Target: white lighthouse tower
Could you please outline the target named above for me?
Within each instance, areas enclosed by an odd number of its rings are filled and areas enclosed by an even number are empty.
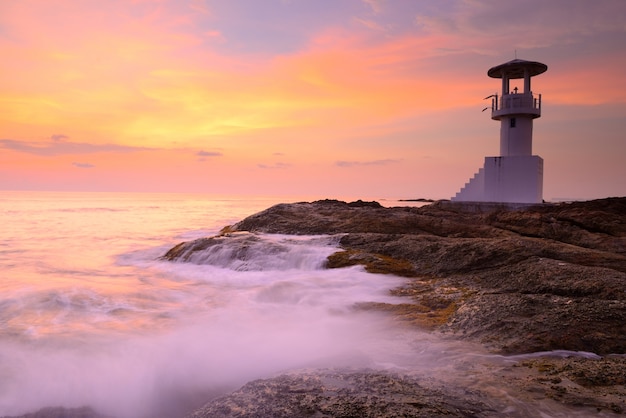
[[[541,157],[532,154],[532,142],[533,120],[541,116],[541,95],[533,93],[531,89],[531,77],[544,73],[548,69],[544,63],[516,59],[492,68],[487,73],[489,77],[502,79],[502,92],[488,97],[492,99],[491,110],[491,119],[500,121],[500,157],[485,157],[484,165],[455,196],[451,201],[478,202],[541,203],[543,199],[543,161]],[[512,90],[510,80],[523,79],[523,91],[516,85]]]

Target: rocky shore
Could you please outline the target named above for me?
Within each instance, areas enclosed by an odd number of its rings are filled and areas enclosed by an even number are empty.
[[[545,399],[583,409],[582,417],[590,410],[619,414],[626,412],[626,240],[626,198],[610,198],[601,200],[510,208],[503,205],[457,204],[443,201],[420,207],[383,207],[376,202],[346,202],[326,200],[309,203],[279,204],[225,228],[222,237],[238,232],[296,234],[338,234],[341,250],[328,257],[327,268],[337,268],[359,264],[370,272],[394,274],[410,278],[407,286],[389,291],[407,298],[404,304],[365,304],[358,308],[385,310],[407,325],[482,344],[492,352],[508,355],[566,350],[564,355],[535,356],[498,370],[503,384],[513,387],[530,402]],[[423,400],[413,404],[411,412],[404,411],[405,405],[385,408],[385,413],[360,401],[364,393],[352,394],[351,401],[335,396],[325,398],[314,384],[307,390],[282,393],[271,416],[500,416],[503,410],[489,404],[489,398],[448,393],[442,398],[446,408],[430,402],[427,394],[416,395]],[[265,416],[256,409],[242,406],[253,392],[259,397],[259,385],[279,391],[291,378],[283,377],[245,387],[224,400],[208,405],[193,417],[215,416],[236,417]],[[168,252],[164,258],[174,261],[213,244],[210,238],[181,244]],[[355,415],[327,409],[327,402],[352,403],[366,409]],[[278,413],[288,399],[299,408],[310,408],[311,414]],[[315,393],[322,397],[316,403],[305,397]],[[579,357],[573,352],[595,353]],[[462,408],[457,405],[460,400],[467,401]],[[242,404],[237,408],[228,405],[233,402]],[[317,374],[318,381],[329,372]],[[438,412],[427,408],[443,408]]]
[[[293,234],[297,235],[336,234],[341,249],[327,258],[327,269],[361,265],[369,272],[406,276],[407,285],[389,291],[405,298],[404,304],[364,303],[354,309],[385,311],[404,326],[421,328],[446,338],[480,344],[503,363],[467,362],[464,378],[429,377],[372,370],[303,370],[249,383],[229,395],[212,401],[193,413],[188,418],[219,417],[439,417],[618,416],[626,412],[626,198],[611,198],[592,201],[515,207],[492,204],[459,204],[443,201],[420,207],[383,207],[375,202],[344,202],[333,200],[276,205],[223,229],[220,235],[179,244],[162,257],[172,261],[186,261],[195,251],[201,251],[225,239],[240,239],[240,232]],[[493,393],[495,387],[516,395],[515,406],[506,401],[506,395]],[[523,406],[544,403],[547,409],[542,414]],[[91,417],[90,410],[80,414],[59,416]],[[58,415],[28,415],[34,417],[50,417]]]
[[[511,211],[503,206],[479,206],[439,202],[419,208],[403,207],[385,208],[374,202],[344,202],[328,200],[309,203],[279,204],[223,229],[223,236],[240,231],[289,234],[339,234],[342,250],[328,257],[327,268],[336,268],[360,264],[373,273],[388,273],[413,278],[407,287],[391,290],[394,294],[407,296],[407,304],[369,307],[387,310],[416,325],[481,342],[495,352],[512,354],[560,349],[593,352],[600,355],[626,352],[626,197],[585,202],[535,206]],[[183,243],[168,252],[164,258],[175,260],[211,245],[210,238]]]

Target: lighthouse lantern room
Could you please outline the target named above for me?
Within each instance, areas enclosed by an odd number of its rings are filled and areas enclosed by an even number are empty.
[[[543,199],[543,161],[541,157],[532,154],[533,120],[541,116],[541,95],[534,93],[531,88],[531,78],[545,72],[548,67],[542,63],[516,59],[492,68],[487,72],[488,76],[502,79],[502,91],[487,97],[491,99],[491,118],[500,122],[500,157],[485,157],[484,165],[451,200],[453,201],[531,203],[541,203]],[[511,80],[523,79],[522,90],[517,85],[511,88]]]

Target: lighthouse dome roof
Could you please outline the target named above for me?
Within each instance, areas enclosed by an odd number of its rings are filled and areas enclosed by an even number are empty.
[[[515,59],[494,67],[488,70],[488,76],[494,78],[501,78],[505,75],[510,79],[524,78],[525,71],[528,70],[528,72],[531,77],[544,73],[548,69],[547,65],[539,62],[522,60],[520,59]]]

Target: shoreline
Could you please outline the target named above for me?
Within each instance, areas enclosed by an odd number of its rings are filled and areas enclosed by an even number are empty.
[[[500,385],[515,393],[519,402],[544,403],[550,408],[564,408],[582,416],[595,410],[596,417],[624,414],[626,409],[626,197],[590,201],[541,205],[512,209],[499,206],[479,209],[438,202],[418,207],[383,207],[376,202],[326,200],[276,205],[222,229],[221,240],[236,232],[306,235],[328,234],[338,236],[340,249],[328,258],[326,269],[360,265],[371,273],[399,275],[408,279],[407,285],[389,291],[407,300],[399,306],[387,303],[365,304],[358,309],[384,311],[401,324],[485,347],[491,353],[504,359],[502,364],[479,361],[466,365],[467,385],[476,385],[477,375],[487,387],[462,394],[462,376],[450,376],[437,380],[371,371],[337,370],[300,371],[251,382],[225,396],[213,400],[187,417],[253,417],[263,406],[266,416],[302,416],[303,412],[334,411],[336,417],[360,407],[361,417],[377,410],[380,417],[429,411],[428,416],[464,416],[459,411],[482,417],[501,416],[506,407],[492,391]],[[24,416],[20,418],[105,418],[90,409],[52,409]],[[212,238],[180,243],[163,257],[175,262],[183,251],[203,251]],[[505,416],[540,416],[521,410]],[[399,386],[408,391],[400,399],[393,393]],[[292,411],[284,415],[267,415],[272,411]],[[435,392],[423,386],[427,382],[436,386]],[[266,399],[266,403],[260,406],[254,399]]]
[[[407,304],[373,304],[364,308],[385,311],[407,325],[482,344],[494,354],[515,355],[546,352],[544,356],[519,361],[528,371],[525,378],[509,382],[522,392],[538,390],[547,398],[571,405],[593,405],[597,409],[620,413],[626,410],[626,377],[626,334],[626,198],[609,198],[590,201],[531,205],[514,205],[438,202],[418,207],[382,207],[376,202],[324,200],[310,203],[280,204],[253,215],[223,230],[225,234],[238,231],[291,234],[340,234],[340,250],[328,258],[327,269],[361,265],[369,272],[393,274],[409,278],[409,285],[390,291],[395,295],[407,297]],[[553,358],[553,350],[594,353],[599,356]],[[584,375],[596,376],[585,381]]]

